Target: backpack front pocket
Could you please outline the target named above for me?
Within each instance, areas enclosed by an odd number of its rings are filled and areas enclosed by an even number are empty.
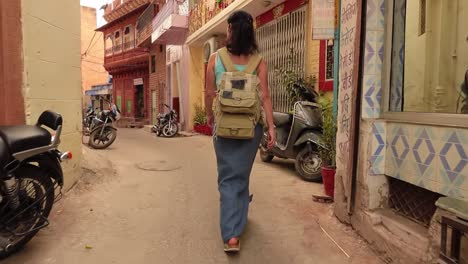
[[[252,117],[248,115],[242,114],[233,114],[223,113],[217,121],[216,126],[216,136],[225,138],[238,139],[250,139],[254,137],[255,133],[255,123]]]

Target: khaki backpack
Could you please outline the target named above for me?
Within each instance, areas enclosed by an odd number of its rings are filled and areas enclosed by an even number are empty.
[[[223,48],[217,51],[226,70],[222,75],[220,83],[218,87],[218,94],[214,101],[213,108],[215,120],[215,126],[214,133],[217,137],[236,139],[252,139],[255,135],[255,127],[262,117],[262,112],[261,97],[259,93],[259,82],[258,77],[254,73],[262,59],[258,54],[252,55],[244,71],[238,71],[232,61],[226,48]]]

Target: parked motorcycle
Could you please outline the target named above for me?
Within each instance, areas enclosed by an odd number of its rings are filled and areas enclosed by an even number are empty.
[[[48,217],[54,203],[59,196],[63,183],[63,174],[60,162],[72,158],[72,154],[68,152],[61,153],[58,149],[62,128],[62,118],[59,114],[49,111],[44,111],[35,126],[6,126],[0,127],[0,259],[8,256],[20,249],[35,236],[38,231],[49,224]],[[54,137],[44,127],[55,130]]]
[[[158,135],[159,136],[163,135],[165,137],[173,137],[177,135],[179,130],[179,128],[177,122],[177,112],[169,107],[168,105],[164,104],[163,105],[170,110],[168,111],[170,112],[163,114],[158,114],[157,120],[156,124],[152,127],[152,131]]]
[[[111,105],[111,110],[106,110],[98,112],[92,109],[87,109],[86,116],[83,121],[84,127],[83,132],[85,135],[89,135],[89,140],[88,144],[93,148],[98,149],[104,149],[110,146],[115,140],[117,136],[117,129],[113,125],[114,122],[120,119],[120,111],[115,104],[110,103]]]
[[[321,172],[322,160],[319,154],[319,147],[324,147],[321,137],[322,114],[321,107],[316,101],[318,95],[314,90],[299,84],[295,87],[300,92],[304,101],[299,101],[294,104],[294,114],[275,112],[273,114],[277,141],[271,150],[267,150],[266,145],[268,135],[264,132],[260,149],[260,156],[263,162],[271,162],[275,156],[286,159],[295,159],[295,166],[296,170],[303,179],[309,181],[321,181]]]
[[[96,116],[96,112],[97,114],[99,110],[99,108],[95,108],[94,110],[92,106],[89,106],[85,112],[84,114],[83,123],[83,131],[84,135],[89,136],[91,131],[90,130],[92,126],[93,122],[93,120]]]

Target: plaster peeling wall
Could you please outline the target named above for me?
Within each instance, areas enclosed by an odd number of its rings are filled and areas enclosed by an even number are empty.
[[[22,0],[24,69],[23,74],[23,92],[25,100],[26,123],[34,124],[41,113],[45,110],[49,109],[60,113],[64,119],[64,124],[60,149],[72,151],[74,155],[73,160],[63,164],[65,180],[65,189],[69,189],[77,180],[81,172],[80,165],[82,155],[81,148],[81,91],[80,48],[80,5],[78,0]]]

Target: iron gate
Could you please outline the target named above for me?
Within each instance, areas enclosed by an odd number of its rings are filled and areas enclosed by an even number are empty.
[[[287,112],[292,109],[292,105],[288,99],[286,87],[282,87],[279,76],[276,71],[279,67],[285,67],[296,70],[304,74],[305,70],[306,20],[306,7],[302,8],[278,18],[271,22],[261,27],[256,30],[256,35],[260,50],[268,64],[269,74],[269,83],[273,106],[274,111]],[[296,66],[288,62],[288,59],[291,54],[291,48],[295,53]],[[299,69],[294,69],[295,66]]]

